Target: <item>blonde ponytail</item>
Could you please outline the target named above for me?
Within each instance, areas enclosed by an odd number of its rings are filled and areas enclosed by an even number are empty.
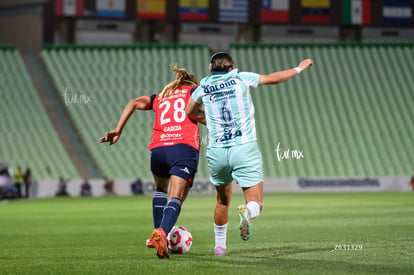
[[[172,71],[176,73],[176,77],[175,80],[166,85],[162,91],[159,95],[159,100],[162,100],[169,97],[174,93],[177,88],[181,88],[181,86],[186,85],[196,86],[198,84],[197,80],[193,74],[187,72],[186,69],[182,68],[178,68],[177,64],[176,64],[171,67]]]

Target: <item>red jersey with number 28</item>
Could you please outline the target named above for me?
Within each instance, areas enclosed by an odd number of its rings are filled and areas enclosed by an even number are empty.
[[[152,140],[148,147],[150,150],[157,147],[164,146],[171,146],[177,144],[186,144],[198,150],[199,150],[199,132],[197,123],[188,118],[185,112],[186,106],[191,94],[190,92],[195,86],[182,85],[180,89],[176,89],[174,93],[169,97],[159,100],[159,94],[151,96],[151,101],[149,109],[153,109],[156,115],[153,130]]]

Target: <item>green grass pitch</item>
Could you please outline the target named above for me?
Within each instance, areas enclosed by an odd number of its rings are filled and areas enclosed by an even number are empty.
[[[232,200],[227,241],[228,257],[214,257],[213,211],[215,204],[215,195],[190,195],[184,205],[177,225],[185,226],[191,231],[194,240],[192,250],[186,255],[171,255],[170,260],[161,260],[156,257],[154,249],[147,249],[145,242],[152,232],[151,198],[143,196],[133,197],[66,198],[11,201],[0,205],[0,274],[233,274],[414,274],[414,193],[330,193],[274,194],[266,193],[264,197],[264,210],[261,216],[253,221],[253,231],[249,241],[242,241],[238,234],[238,218],[236,208],[243,200],[242,195],[234,195]]]

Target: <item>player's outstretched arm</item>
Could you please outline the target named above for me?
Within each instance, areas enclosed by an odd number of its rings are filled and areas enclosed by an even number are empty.
[[[260,75],[259,85],[276,84],[277,84],[281,83],[289,79],[303,71],[305,71],[309,66],[313,65],[313,61],[310,59],[305,59],[300,63],[298,67],[287,70],[271,73],[273,74],[264,75]]]
[[[136,109],[143,110],[147,110],[149,106],[150,102],[150,97],[148,96],[143,96],[136,99],[130,101],[126,106],[123,111],[120,119],[116,128],[116,129],[106,133],[102,138],[99,139],[100,143],[107,142],[111,143],[109,145],[116,143],[119,139],[126,124],[130,117]]]

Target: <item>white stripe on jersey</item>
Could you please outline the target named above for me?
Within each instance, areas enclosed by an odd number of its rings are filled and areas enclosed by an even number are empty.
[[[241,130],[243,134],[241,137],[241,143],[244,144],[248,142],[248,137],[247,133],[248,133],[247,125],[247,121],[245,103],[244,101],[242,88],[239,84],[236,89],[236,96],[238,108],[240,116],[240,118]],[[242,85],[245,83],[241,84]]]
[[[249,93],[249,87],[257,87],[260,78],[258,74],[245,72],[239,74],[237,68],[230,72],[219,75],[214,75],[202,79],[199,86],[192,96],[195,101],[199,103],[203,102],[204,106],[209,138],[209,147],[223,147],[236,145],[256,141],[256,132],[254,114],[254,106]],[[233,115],[238,114],[231,122],[241,128],[228,126],[230,122],[224,117],[223,108],[227,108],[232,110]],[[219,140],[217,143],[216,140],[225,137],[224,128],[230,131],[227,136],[228,140]],[[228,95],[229,89],[234,89],[234,94],[232,91],[230,98]],[[240,129],[241,135],[236,131]],[[229,106],[223,106],[223,104],[229,104]]]
[[[256,135],[256,131],[254,115],[255,110],[250,94],[247,98],[247,102],[250,114],[250,117],[254,119],[252,119],[251,118],[250,123],[252,130],[253,139],[255,140],[257,139]]]
[[[209,142],[209,144],[215,144],[216,142],[217,137],[216,133],[224,131],[223,130],[223,129],[220,122],[222,121],[219,119],[213,119],[209,121],[214,125],[210,125],[211,131],[211,138]],[[218,104],[212,104],[210,105],[212,112],[213,116],[211,117],[216,118],[221,118],[220,110]],[[218,146],[221,147],[223,146]]]

